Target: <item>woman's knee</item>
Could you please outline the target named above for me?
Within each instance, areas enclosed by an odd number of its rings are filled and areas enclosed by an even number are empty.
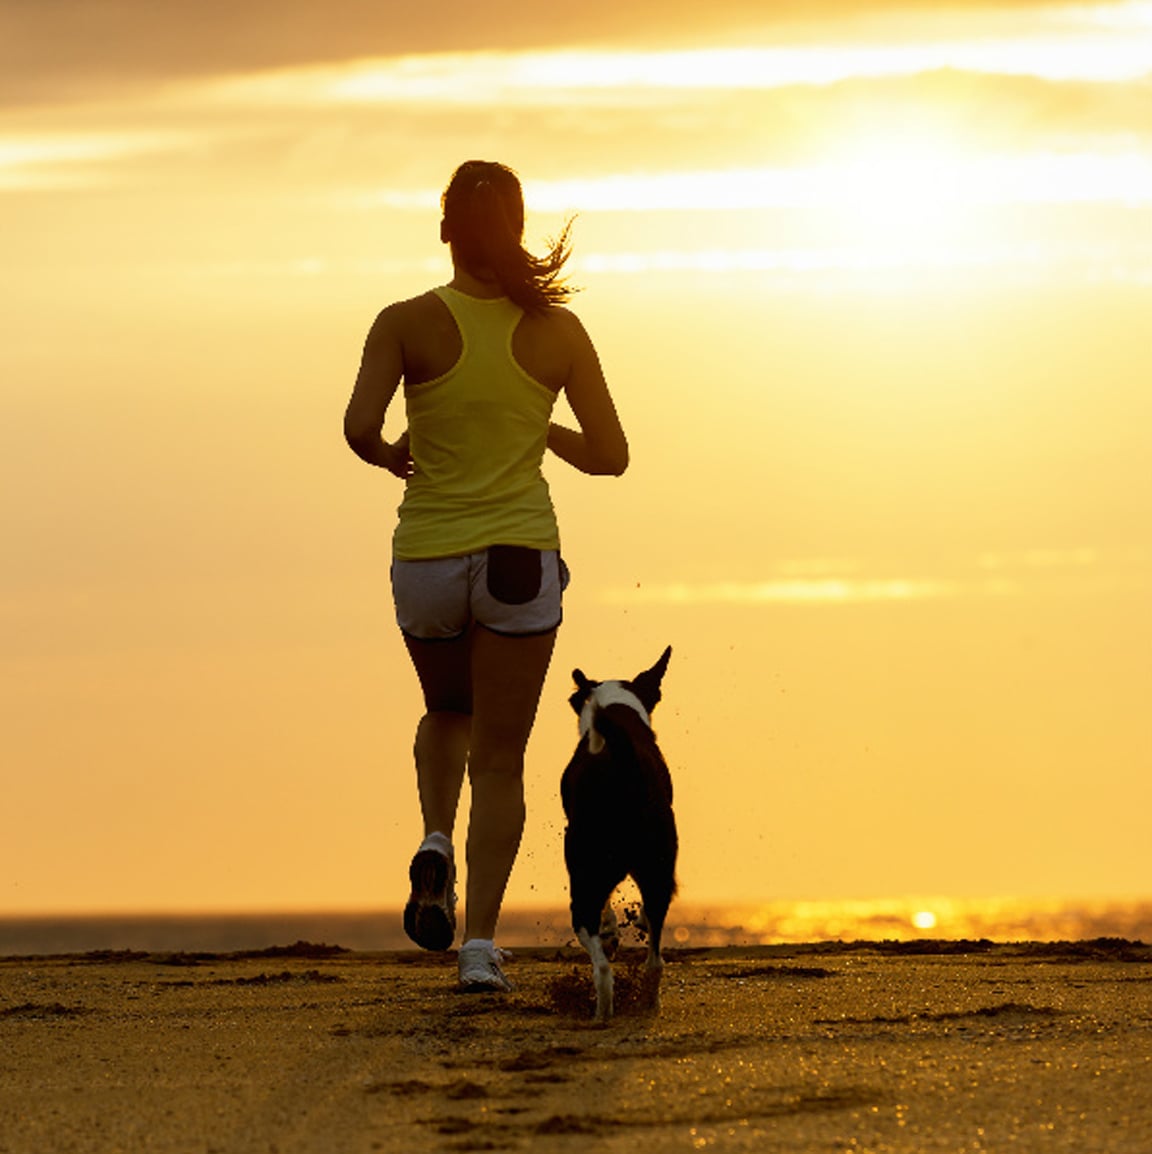
[[[471,715],[462,710],[434,710],[428,709],[420,718],[417,728],[417,738],[426,737],[435,738],[458,734],[462,734],[466,741],[471,725]]]
[[[523,747],[518,744],[500,745],[487,745],[474,743],[470,752],[469,763],[469,775],[474,784],[478,781],[483,782],[490,780],[504,784],[523,780],[525,760]]]
[[[425,714],[456,714],[470,716],[474,710],[470,690],[466,687],[445,687],[435,688],[424,685],[423,690]]]

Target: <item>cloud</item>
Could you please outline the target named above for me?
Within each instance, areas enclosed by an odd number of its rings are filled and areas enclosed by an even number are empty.
[[[602,600],[610,604],[661,604],[670,606],[781,604],[819,605],[915,601],[961,595],[965,591],[957,582],[904,578],[874,579],[848,578],[797,578],[752,582],[674,583],[638,586],[632,589],[616,588],[603,591]],[[995,590],[1001,594],[1015,590],[1005,581]]]
[[[990,551],[980,555],[977,563],[983,569],[993,571],[1016,570],[1070,570],[1090,568],[1100,563],[1101,557],[1099,551],[1093,548],[1083,547],[1074,549],[1026,549],[1002,551]]]
[[[526,5],[517,0],[490,0],[482,6],[467,0],[439,0],[434,13],[417,5],[382,4],[377,0],[243,0],[203,0],[167,3],[139,0],[0,0],[0,104],[54,103],[89,99],[174,81],[362,58],[450,52],[475,52],[577,45],[694,43],[732,33],[745,40],[751,29],[773,28],[782,21],[838,19],[846,12],[868,12],[885,6],[848,0],[808,0],[765,7],[761,0],[726,0],[719,4],[683,7],[671,22],[660,0],[585,0],[579,5]]]
[[[934,575],[869,575],[863,561],[844,559],[781,561],[764,580],[641,582],[629,587],[602,588],[599,599],[609,604],[681,607],[737,605],[755,606],[790,605],[813,607],[886,603],[908,603],[952,599],[998,599],[1043,593],[1065,595],[1103,595],[1148,588],[1152,581],[1152,558],[1146,549],[1106,552],[1090,547],[989,551],[970,561],[958,562],[950,573]]]
[[[574,257],[573,268],[596,274],[639,274],[679,272],[712,273],[781,273],[789,277],[835,273],[864,273],[944,270],[985,269],[992,267],[1028,267],[1049,272],[1053,263],[1068,263],[1055,254],[1047,260],[1038,256],[1033,246],[984,246],[940,244],[903,250],[873,245],[817,248],[809,247],[765,249],[719,249],[594,252]],[[1086,259],[1085,264],[1094,268],[1099,262]],[[1145,267],[1134,259],[1134,266]]]
[[[346,61],[340,64],[268,71],[221,81],[212,87],[216,98],[226,103],[278,106],[468,104],[527,106],[572,102],[631,104],[661,92],[758,91],[808,85],[827,86],[851,80],[909,77],[945,71],[1065,82],[1126,83],[1152,75],[1152,27],[1136,32],[1110,29],[1075,38],[1062,35],[873,43],[701,48],[675,51],[569,50],[444,53]]]
[[[359,82],[328,89],[326,99],[427,100],[435,72],[453,74],[434,88],[436,100],[498,86],[524,100],[561,90],[589,96],[610,87],[756,88],[917,73],[943,68],[1060,79],[1120,80],[1148,74],[1151,24],[1146,3],[1101,5],[971,2],[940,9],[928,2],[885,4],[832,0],[766,6],[757,0],[737,0],[680,9],[673,23],[657,0],[622,5],[613,0],[588,0],[580,6],[526,6],[514,0],[490,0],[482,9],[464,0],[441,0],[433,20],[424,10],[363,0],[336,0],[320,6],[305,0],[200,1],[196,4],[158,4],[145,0],[51,0],[0,0],[0,103],[80,101],[144,87],[230,75],[299,73],[293,86],[300,93],[329,66],[371,60]],[[507,79],[469,75],[468,57],[504,61]]]
[[[945,209],[1003,205],[1120,203],[1131,205],[1152,204],[1152,154],[1134,150],[1115,154],[1087,152],[925,157],[896,153],[835,160],[805,166],[610,174],[565,180],[525,182],[525,200],[530,209],[542,212],[716,212],[777,208],[858,209],[874,201],[886,213],[915,210],[928,203],[936,214]],[[360,195],[361,206],[427,212],[438,205],[438,192],[433,189],[385,189]]]
[[[911,128],[919,141],[954,138],[987,151],[1134,152],[1152,133],[1147,115],[1148,83],[1125,79],[1152,68],[1152,29],[1145,6],[996,8],[974,5],[953,20],[933,11],[905,11],[899,19],[876,4],[816,5],[803,36],[788,12],[758,38],[723,31],[752,12],[747,3],[715,6],[713,32],[692,47],[615,39],[610,20],[595,46],[563,40],[568,18],[533,25],[539,34],[529,47],[515,30],[499,45],[483,38],[462,10],[438,40],[416,19],[385,21],[367,0],[335,0],[321,21],[314,7],[259,0],[227,12],[228,37],[218,36],[223,0],[206,0],[202,7],[110,0],[97,6],[62,0],[40,5],[0,0],[0,102],[7,86],[30,83],[51,106],[0,119],[0,133],[115,136],[124,130],[189,128],[221,142],[220,154],[242,135],[246,145],[226,152],[232,173],[288,165],[293,182],[380,172],[386,154],[393,172],[420,173],[411,138],[460,143],[492,128],[483,118],[506,109],[498,134],[503,154],[543,154],[541,140],[565,140],[549,161],[557,179],[539,194],[563,196],[561,174],[607,176],[607,157],[628,156],[631,173],[675,171],[689,155],[699,171],[660,180],[656,198],[710,196],[710,173],[743,156],[757,165],[743,194],[726,184],[721,203],[744,194],[755,206],[795,201],[814,158],[852,138],[890,137]],[[1074,159],[1057,159],[1049,172],[1034,158],[1011,172],[959,173],[971,185],[1008,179],[1008,187],[1031,184],[1051,201],[1060,187],[1092,201],[1095,175],[1076,172]],[[81,183],[79,160],[21,165],[20,187],[55,185]],[[428,190],[386,189],[383,202],[429,204]],[[623,175],[614,188],[601,181],[583,192],[612,201],[626,192]],[[1140,200],[1144,178],[1135,162],[1110,155],[1104,166],[1128,165]],[[344,31],[338,12],[361,21],[358,36]],[[823,19],[842,10],[854,13],[852,21]],[[132,154],[105,155],[105,167]]]
[[[21,190],[90,186],[110,179],[109,166],[117,162],[147,154],[171,151],[185,146],[185,138],[170,134],[126,133],[110,134],[97,132],[85,134],[20,134],[0,137],[0,190]]]

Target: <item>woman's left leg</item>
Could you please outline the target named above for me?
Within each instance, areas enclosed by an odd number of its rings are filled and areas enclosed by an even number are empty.
[[[410,865],[411,894],[404,910],[404,930],[418,945],[431,950],[447,950],[455,939],[455,867],[452,837],[469,750],[471,725],[470,674],[470,630],[458,637],[440,640],[422,640],[406,636],[407,645],[422,686],[427,711],[419,722],[414,747],[419,796],[423,816],[425,836]]]

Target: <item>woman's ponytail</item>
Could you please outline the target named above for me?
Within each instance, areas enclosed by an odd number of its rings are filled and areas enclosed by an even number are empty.
[[[452,244],[455,258],[464,268],[482,279],[494,278],[512,301],[532,313],[567,300],[573,290],[561,278],[561,271],[570,253],[569,232],[572,225],[569,221],[545,258],[537,258],[523,248],[524,207],[520,180],[510,168],[493,162],[469,161],[458,168],[442,198],[444,238]]]

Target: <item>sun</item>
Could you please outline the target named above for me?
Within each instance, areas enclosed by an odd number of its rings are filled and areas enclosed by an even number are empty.
[[[824,196],[846,244],[886,255],[895,263],[912,256],[923,258],[925,248],[947,250],[970,242],[974,219],[980,207],[980,174],[985,161],[954,127],[920,120],[893,119],[890,123],[876,123],[831,147],[822,163]]]

